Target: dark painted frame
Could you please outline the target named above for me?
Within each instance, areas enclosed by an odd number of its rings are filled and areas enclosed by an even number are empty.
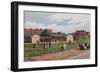
[[[98,65],[97,60],[97,43],[98,45],[97,40],[97,32],[98,34],[97,29],[97,6],[91,6],[77,5],[70,5],[66,4],[68,5],[64,4],[57,4],[43,3],[28,2],[23,2],[13,1],[15,2],[11,2],[11,71],[16,71],[14,72],[21,71],[26,71],[39,70],[43,70],[58,69],[73,68],[89,67],[96,67]],[[95,11],[95,64],[89,64],[83,65],[79,65],[65,66],[58,66],[46,67],[32,68],[24,68],[22,69],[18,68],[18,6],[21,5],[29,5],[33,6],[31,5],[36,6],[43,6],[58,7],[62,7],[67,8],[65,7],[72,8],[77,8],[90,9],[94,9]]]

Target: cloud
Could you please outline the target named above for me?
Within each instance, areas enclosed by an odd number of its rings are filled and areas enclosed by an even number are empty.
[[[24,27],[29,29],[30,28],[37,29],[35,28],[42,29],[40,28],[44,29],[48,28],[46,29],[52,29],[53,32],[61,32],[68,33],[75,32],[77,30],[83,30],[90,31],[90,23],[91,25],[90,20],[90,14],[80,14],[76,13],[78,14],[68,13],[50,13],[49,15],[49,13],[45,15],[45,14],[44,12],[42,16],[41,12],[40,14],[39,12],[36,16],[34,12],[34,16],[32,13],[33,16],[30,15],[29,18],[33,19],[32,20],[28,19],[26,19]],[[43,18],[41,17],[43,16]]]
[[[57,25],[59,24],[50,24],[46,25],[34,22],[27,22],[24,27],[30,29],[30,28],[34,29],[38,28],[39,29],[43,28],[41,29],[50,29],[54,32],[62,32],[67,34],[68,33],[75,32],[77,30],[83,30],[90,31],[89,27],[90,29],[90,27],[86,25],[88,24],[73,25],[75,26],[71,25],[59,26]]]
[[[70,17],[65,17],[70,15],[68,15],[56,13],[54,14],[53,14],[50,16],[49,17],[50,20],[57,22],[61,22],[65,20],[70,20],[72,18]]]
[[[62,13],[58,13],[54,14],[53,13],[50,17],[49,15],[49,19],[58,23],[60,22],[64,22],[62,21],[72,24],[81,24],[79,23],[85,24],[85,22],[90,22],[90,15],[88,14],[81,14],[75,13],[77,14],[72,13],[68,13],[64,14],[66,13],[60,14]]]
[[[35,28],[41,29],[39,28],[45,29],[46,27],[42,24],[34,22],[26,22],[24,26],[24,28],[31,29],[29,28],[37,29]]]

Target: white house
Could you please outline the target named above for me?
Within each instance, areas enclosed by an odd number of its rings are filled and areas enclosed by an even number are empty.
[[[70,34],[66,36],[66,39],[67,43],[73,43],[73,39],[74,39],[73,35]]]
[[[40,36],[36,34],[31,37],[33,45],[34,44],[35,44],[40,41]]]

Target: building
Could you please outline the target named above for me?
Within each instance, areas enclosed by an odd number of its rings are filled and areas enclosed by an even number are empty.
[[[41,43],[45,43],[45,42],[49,44],[54,43],[73,43],[75,39],[76,40],[77,40],[81,37],[86,38],[90,37],[90,33],[83,30],[79,30],[73,33],[66,34],[61,32],[52,32],[52,30],[48,29],[24,29],[24,43],[31,43],[35,44],[39,42]]]
[[[56,33],[52,33],[52,43],[58,43],[62,42],[65,43],[66,41],[66,34],[65,33],[57,32]]]
[[[66,42],[66,34],[65,33],[57,32],[53,33],[55,32],[52,32],[52,30],[46,29],[25,29],[24,32],[24,43],[32,43],[43,42],[41,43],[48,42],[53,43]]]
[[[32,43],[35,44],[39,42],[40,42],[40,36],[38,34],[34,34],[31,38],[32,39]]]
[[[31,37],[29,37],[33,35],[32,30],[33,29],[24,29],[24,43],[31,43],[32,41]]]
[[[33,39],[35,34],[35,38],[37,34],[38,36],[45,30],[41,29],[24,29],[24,43],[32,43],[32,39],[33,41],[32,37],[33,35]]]
[[[78,30],[80,31],[75,31],[77,32],[73,33],[74,37],[75,40],[79,39],[81,37],[86,38],[90,37],[90,32],[87,32],[83,30]]]
[[[73,43],[74,39],[73,35],[70,34],[66,36],[66,39],[67,43]]]

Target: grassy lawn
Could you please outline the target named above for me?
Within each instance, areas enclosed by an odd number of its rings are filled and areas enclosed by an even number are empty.
[[[24,44],[24,57],[25,61],[27,61],[31,60],[30,57],[36,56],[48,53],[54,53],[60,51],[61,51],[61,45],[57,44],[51,44],[51,47],[49,48],[43,48],[43,45],[40,44],[36,46],[38,47],[34,48],[33,49],[33,44],[29,43],[31,44]],[[70,44],[66,43],[66,49],[65,50],[69,49],[78,48],[79,48],[79,42],[78,41],[75,43]],[[88,39],[89,40],[85,39],[87,40],[82,39],[82,41],[86,42],[90,40]]]
[[[52,53],[61,51],[61,46],[58,44],[51,44],[51,47],[49,48],[43,48],[39,46],[35,48],[32,47],[32,44],[24,44],[25,45],[24,52],[24,56],[26,61],[27,59],[28,61],[29,57],[36,56],[48,53]],[[78,44],[72,43],[74,44],[66,44],[66,48],[65,51],[67,49],[78,48]]]

